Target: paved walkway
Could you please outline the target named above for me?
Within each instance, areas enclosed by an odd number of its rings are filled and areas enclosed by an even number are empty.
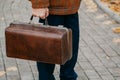
[[[116,34],[112,32],[112,28],[120,26],[120,24],[118,24],[114,21],[105,13],[100,9],[99,9],[93,1],[94,0],[83,0],[82,4],[80,8],[79,15],[80,13],[79,19],[80,17],[81,32],[80,36],[81,36],[80,40],[80,44],[78,61],[76,65],[75,69],[78,74],[78,80],[120,80],[120,44],[117,40],[119,37],[120,39],[120,34]],[[17,59],[13,59],[6,57],[5,47],[4,30],[10,23],[11,22],[15,20],[24,21],[28,22],[31,14],[30,6],[31,6],[29,2],[26,0],[0,0],[0,80],[38,80],[38,73],[36,67],[36,63],[32,61],[29,61]],[[57,80],[59,80],[59,65],[56,65],[55,72],[54,72],[56,79]]]

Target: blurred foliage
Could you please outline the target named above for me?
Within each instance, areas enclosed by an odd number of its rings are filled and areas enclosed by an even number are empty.
[[[106,5],[113,11],[120,15],[120,0],[102,0],[100,1],[106,4],[104,5]]]

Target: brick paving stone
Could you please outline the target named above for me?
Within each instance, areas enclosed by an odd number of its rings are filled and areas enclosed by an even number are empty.
[[[33,76],[34,77],[32,72],[31,74],[32,71],[30,66],[27,60],[26,60],[24,64],[20,64],[18,63],[20,60],[17,60],[18,69],[19,69],[21,80],[34,80]],[[22,61],[23,60],[21,60],[21,61]],[[28,77],[27,78],[27,76],[28,76]]]
[[[5,75],[6,71],[5,73],[5,67],[3,61],[1,51],[0,53],[0,80],[6,80],[6,73]]]
[[[11,5],[14,0],[7,0],[4,2],[3,9],[4,17],[5,19],[6,27],[10,25],[9,24],[13,21],[12,14],[10,9]]]
[[[32,72],[31,74],[31,70],[30,70],[28,65],[18,65],[19,70],[20,74],[21,80],[34,80],[33,77]],[[20,66],[20,67],[19,68],[19,66]]]
[[[93,68],[91,64],[87,61],[83,61],[85,62],[78,62],[82,68],[82,69],[87,70],[92,70]]]
[[[96,58],[96,54],[95,56],[89,47],[83,47],[79,50],[81,50],[82,53],[83,51],[83,53],[87,59]]]
[[[84,70],[89,79],[96,79],[100,78],[100,77],[95,70]]]
[[[79,47],[82,47],[87,46],[87,45],[84,40],[80,39]]]
[[[19,0],[15,1],[17,0],[14,0],[14,2],[11,7],[12,13],[14,14],[12,14],[15,21],[26,22],[28,22],[30,20],[31,12],[31,6],[30,2],[27,1],[29,0],[22,0],[24,1]],[[18,4],[19,4],[19,5],[18,6]],[[18,8],[19,8],[19,9],[18,10]],[[19,10],[20,9],[22,10]]]
[[[101,76],[103,80],[115,80],[113,76],[111,75],[103,75]]]
[[[113,49],[115,50],[118,55],[120,55],[120,48],[118,46],[120,45],[117,43],[112,42],[114,43],[110,44]]]
[[[115,67],[117,66],[112,60],[106,57],[102,57],[104,58],[100,58],[100,59],[104,66],[108,68]]]
[[[95,79],[88,79],[91,80],[103,80],[101,78],[97,78]]]
[[[36,66],[37,65],[31,65],[31,70],[33,71],[31,71],[35,80],[38,80],[38,72]]]
[[[103,66],[98,66],[100,67],[95,67],[95,71],[96,70],[98,74],[102,76],[103,75],[110,75],[111,73],[107,70],[109,69],[107,69]]]
[[[88,80],[87,76],[84,72],[84,71],[81,67],[79,63],[77,63],[75,69],[78,75],[78,79],[81,80]]]
[[[108,56],[117,56],[117,53],[113,50],[107,45],[100,45],[103,50],[105,51]]]
[[[1,47],[1,51],[4,57],[5,55],[6,57],[6,51],[5,44],[5,40],[6,39],[2,38],[0,40]]]
[[[20,79],[19,75],[19,71],[18,70],[17,65],[14,59],[4,58],[5,63],[4,61],[6,71],[4,72],[6,72],[7,80],[19,80]]]
[[[119,64],[120,64],[120,56],[114,56],[116,57],[111,57],[111,59],[114,63]]]
[[[102,52],[97,52],[95,53],[98,58],[107,57],[107,56],[104,52],[100,53]]]
[[[114,68],[108,68],[108,69],[113,76],[116,77],[120,77],[120,68],[116,68],[118,67]]]
[[[3,15],[3,10],[1,9],[3,6],[2,2],[3,3],[2,1],[0,4],[0,38],[3,38],[4,36],[4,31],[6,24],[5,26],[5,22],[4,19],[5,19]]]
[[[78,53],[79,58],[78,56],[78,61],[82,62],[87,61],[89,61],[87,59],[81,51],[79,49],[79,55]]]
[[[115,77],[116,80],[120,80],[120,77]]]
[[[102,49],[100,49],[102,48],[98,46],[100,45],[95,44],[94,45],[90,45],[91,50],[95,53],[104,53]],[[101,57],[101,56],[100,55],[100,57]],[[102,55],[102,57],[103,57],[103,56]]]
[[[96,58],[97,59],[93,58],[95,59],[89,59],[89,60],[92,65],[92,66],[96,67],[99,66],[103,66],[102,62],[98,59]]]

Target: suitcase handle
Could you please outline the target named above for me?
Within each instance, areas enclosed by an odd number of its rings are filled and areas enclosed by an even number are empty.
[[[32,21],[34,16],[33,15],[30,17],[30,20],[29,25]],[[45,25],[48,25],[48,21],[46,17],[45,20]]]
[[[30,18],[30,20],[33,20],[33,14]]]

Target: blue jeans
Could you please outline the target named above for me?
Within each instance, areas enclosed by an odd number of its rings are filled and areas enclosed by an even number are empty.
[[[71,28],[72,29],[72,33],[73,37],[72,36],[73,42],[73,47],[72,45],[73,49],[73,55],[71,59],[72,60],[67,61],[64,65],[60,65],[60,80],[76,80],[77,78],[77,74],[74,70],[75,65],[77,61],[78,52],[79,42],[79,22],[78,13],[74,13],[76,14],[66,15],[49,15],[47,18],[49,26],[50,25],[56,26],[58,25],[62,25],[68,28]],[[39,74],[39,80],[55,80],[55,78],[53,74],[55,66],[55,64],[50,64],[39,62],[37,62],[37,66]],[[44,23],[44,20],[39,19],[41,20],[39,21]]]

